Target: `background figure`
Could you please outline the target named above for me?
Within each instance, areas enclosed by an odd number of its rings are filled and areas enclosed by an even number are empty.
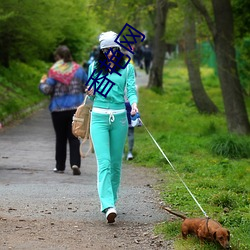
[[[87,62],[87,67],[96,60],[97,60],[99,53],[99,46],[93,46],[92,51],[90,53],[89,58]]]
[[[132,160],[133,158],[133,153],[132,155],[134,144],[134,127],[131,126],[131,106],[127,100],[125,103],[126,107],[128,123],[129,127],[128,125],[128,149],[127,158],[125,159],[129,160]]]
[[[144,63],[146,74],[150,73],[149,72],[150,66],[152,59],[152,54],[151,50],[148,45],[145,45],[144,52],[143,57],[144,55]]]
[[[135,47],[134,54],[135,52],[134,56],[134,60],[136,65],[141,69],[143,69],[143,65],[142,61],[143,57],[143,53],[144,49],[142,45],[137,45],[139,46]]]
[[[127,113],[128,127],[128,138],[127,136],[128,142],[128,151],[126,159],[128,160],[132,160],[133,159],[133,155],[134,139],[134,127],[131,126],[131,106],[127,98],[126,93],[126,89],[125,91],[125,104]],[[122,53],[126,55],[130,56],[131,60],[130,59],[130,63],[134,66],[134,61],[132,55],[134,55],[126,50],[122,50]],[[138,95],[137,86],[136,84],[136,89],[137,97],[138,99]],[[136,69],[134,68],[135,74],[136,77]],[[125,149],[124,151],[124,156],[125,154]]]
[[[80,141],[72,133],[72,118],[78,106],[83,103],[84,97],[85,83],[87,80],[87,75],[80,65],[73,61],[70,51],[67,46],[60,46],[56,49],[54,57],[57,61],[50,69],[47,76],[42,78],[39,87],[40,91],[45,94],[51,96],[50,104],[49,107],[56,136],[56,153],[55,151],[56,166],[53,172],[60,173],[64,173],[67,153],[67,141],[69,141],[70,157],[70,164],[73,171],[73,175],[81,175],[80,171],[81,159],[79,151]]]

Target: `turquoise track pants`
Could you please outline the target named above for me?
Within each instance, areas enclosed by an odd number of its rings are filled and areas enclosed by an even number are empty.
[[[128,123],[127,119],[126,112],[122,113],[114,114],[112,118],[109,114],[103,114],[92,112],[91,115],[91,121],[90,132],[94,147],[97,163],[97,187],[100,200],[101,204],[101,211],[104,212],[106,208],[115,207],[116,202],[118,197],[118,191],[120,184],[121,175],[122,159],[123,152],[127,134],[128,128]]]

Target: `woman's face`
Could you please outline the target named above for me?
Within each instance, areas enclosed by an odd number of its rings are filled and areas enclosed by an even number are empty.
[[[106,57],[108,57],[109,60],[111,58],[113,54],[115,54],[118,49],[117,47],[109,47],[111,48],[106,48],[102,49],[103,52]]]

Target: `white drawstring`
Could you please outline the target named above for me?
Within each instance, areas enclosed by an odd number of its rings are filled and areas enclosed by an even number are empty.
[[[115,115],[114,117],[113,112],[110,112],[109,115],[109,124],[110,124],[115,121]]]
[[[113,109],[105,109],[101,108],[93,107],[92,111],[93,113],[108,114],[109,116],[109,124],[113,123],[115,121],[115,117],[114,114],[126,113],[125,112],[127,111],[124,109],[115,110]]]

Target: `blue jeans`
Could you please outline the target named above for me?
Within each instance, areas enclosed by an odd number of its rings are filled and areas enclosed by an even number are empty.
[[[115,207],[116,202],[118,197],[118,191],[120,184],[121,175],[122,157],[128,129],[128,123],[127,119],[126,112],[117,114],[114,114],[114,119],[112,122],[109,114],[103,114],[92,112],[91,117],[91,124],[90,129],[91,137],[93,142],[95,153],[97,161],[97,187],[100,200],[101,204],[101,211],[103,211],[107,208],[111,207]]]

